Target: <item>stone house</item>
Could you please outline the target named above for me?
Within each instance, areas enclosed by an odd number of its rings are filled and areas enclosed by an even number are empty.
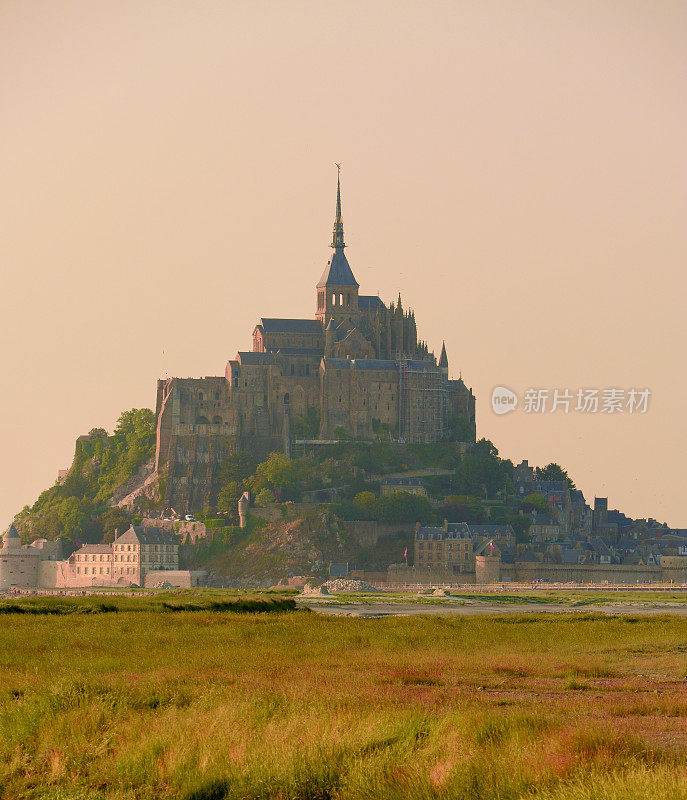
[[[560,523],[550,514],[546,513],[542,514],[532,513],[532,523],[529,529],[530,536],[533,542],[543,542],[554,541],[560,538],[562,532]]]
[[[69,559],[69,563],[77,585],[85,585],[111,583],[113,574],[113,553],[112,546],[108,544],[88,544],[75,551]]]
[[[417,525],[415,534],[414,555],[414,564],[416,569],[422,571],[440,570],[455,575],[474,572],[473,538],[467,523],[445,523],[443,527],[425,526]]]
[[[123,534],[116,538],[112,546],[112,580],[117,581],[130,581],[140,586],[144,585],[146,574],[151,571],[179,570],[179,545],[177,537],[171,533],[162,529],[138,526],[132,526]]]

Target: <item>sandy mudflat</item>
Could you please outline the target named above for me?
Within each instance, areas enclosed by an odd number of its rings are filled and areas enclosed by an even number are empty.
[[[335,598],[317,598],[309,599],[299,598],[298,603],[318,613],[328,615],[371,618],[379,618],[389,616],[416,616],[420,615],[443,616],[484,616],[533,613],[584,614],[602,614],[610,616],[653,616],[666,615],[687,617],[687,603],[655,602],[624,602],[570,606],[565,604],[527,603],[466,603],[448,598],[439,602],[385,602],[381,599],[377,602],[366,600],[358,602],[350,600],[344,603],[337,602]]]

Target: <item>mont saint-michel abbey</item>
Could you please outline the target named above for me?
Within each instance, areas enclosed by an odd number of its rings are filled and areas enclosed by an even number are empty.
[[[224,376],[193,379],[171,378],[158,381],[156,472],[164,478],[165,504],[187,510],[200,510],[210,502],[219,466],[227,451],[250,450],[263,454],[277,449],[289,453],[293,442],[308,441],[313,444],[342,439],[395,441],[401,443],[475,440],[475,398],[462,379],[450,380],[446,348],[442,345],[439,361],[418,336],[414,312],[403,308],[401,297],[387,305],[377,296],[359,294],[359,285],[346,257],[339,180],[332,243],[333,254],[316,285],[314,319],[262,318],[253,330],[251,351],[240,351],[227,363]]]

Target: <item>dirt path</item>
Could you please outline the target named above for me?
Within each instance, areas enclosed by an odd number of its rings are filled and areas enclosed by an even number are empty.
[[[379,618],[389,616],[487,616],[511,614],[544,613],[571,614],[602,614],[610,616],[655,616],[666,615],[687,617],[687,604],[650,602],[651,603],[621,603],[593,604],[571,607],[565,604],[523,603],[469,603],[452,602],[448,598],[444,601],[429,603],[384,602],[356,601],[339,602],[334,598],[298,598],[297,602],[315,612],[327,615],[369,618]]]

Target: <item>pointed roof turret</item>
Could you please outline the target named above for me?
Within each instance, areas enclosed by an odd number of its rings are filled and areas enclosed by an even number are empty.
[[[331,246],[335,251],[317,285],[319,287],[330,285],[337,286],[359,286],[349,265],[344,252],[345,245],[341,204],[340,179],[340,165],[337,164],[339,174],[337,178],[337,193],[335,217],[332,242]]]
[[[438,366],[440,367],[448,369],[448,362],[446,350],[445,346],[445,342],[442,341],[442,347]]]
[[[21,550],[21,542],[19,534],[12,523],[2,538],[1,545],[1,549],[4,551],[13,550],[17,551]]]

